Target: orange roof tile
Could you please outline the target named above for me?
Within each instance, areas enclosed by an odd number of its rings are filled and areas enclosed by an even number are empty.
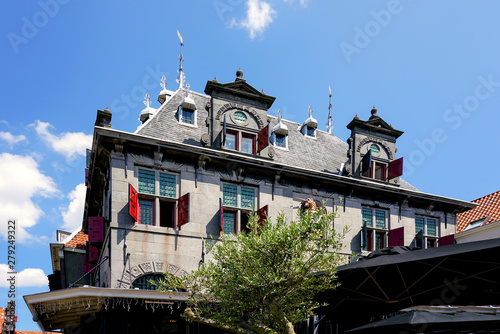
[[[65,244],[65,248],[66,247],[81,249],[85,249],[86,247],[86,243],[88,240],[88,235],[83,233],[84,232],[80,231],[68,242]]]
[[[485,223],[486,224],[500,220],[500,191],[490,194],[472,201],[474,203],[480,204],[475,208],[465,212],[457,214],[457,233],[463,231],[467,227],[469,223],[482,218],[489,217]]]

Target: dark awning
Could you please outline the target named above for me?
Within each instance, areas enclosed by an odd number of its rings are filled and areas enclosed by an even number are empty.
[[[383,333],[400,333],[403,331],[429,333],[439,332],[440,333],[453,333],[458,330],[466,332],[481,330],[500,329],[500,314],[484,314],[464,311],[448,314],[419,310],[414,310],[409,312],[401,314],[382,320],[373,322],[363,326],[346,331],[348,333],[379,333],[383,331]]]
[[[329,303],[329,309],[322,311],[338,319],[345,319],[345,315],[354,314],[358,317],[382,315],[416,305],[494,305],[500,302],[500,239],[489,240],[459,244],[421,250],[406,251],[399,249],[399,253],[391,255],[384,255],[338,267],[338,277],[341,284],[337,289],[318,297],[318,299]]]

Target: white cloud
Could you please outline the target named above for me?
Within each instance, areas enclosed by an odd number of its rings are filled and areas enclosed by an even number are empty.
[[[85,156],[86,152],[86,148],[91,148],[92,139],[92,135],[87,135],[82,132],[70,132],[62,133],[58,136],[49,131],[54,128],[50,123],[44,122],[38,120],[30,126],[33,126],[39,137],[55,151],[65,156],[67,160],[72,161],[78,155]]]
[[[17,273],[15,284],[16,288],[25,287],[37,287],[48,286],[48,279],[46,275],[42,269],[34,268],[28,268]],[[7,280],[11,275],[7,274],[10,272],[8,264],[0,264],[0,287],[8,288],[11,284]]]
[[[53,179],[45,175],[39,170],[37,162],[30,156],[25,156],[15,155],[8,153],[1,153],[0,156],[0,189],[0,225],[5,226],[8,220],[12,218],[16,219],[16,241],[25,243],[33,237],[25,230],[35,225],[43,214],[43,212],[33,201],[33,197],[39,195],[44,197],[57,196],[59,192]],[[7,228],[1,228],[0,234],[7,235]]]
[[[0,139],[6,141],[11,148],[16,144],[25,141],[27,142],[27,138],[23,135],[13,135],[12,133],[8,132],[4,132],[0,131]]]
[[[253,0],[247,0],[247,15],[245,19],[238,23],[234,18],[230,26],[236,26],[244,28],[248,31],[252,39],[259,35],[261,35],[267,27],[271,24],[273,20],[276,15],[276,11],[272,8],[270,4],[265,1]]]
[[[74,231],[76,228],[81,227],[84,209],[84,204],[86,192],[86,187],[83,183],[76,186],[74,190],[69,193],[68,197],[71,201],[69,205],[61,210],[64,223],[62,228],[68,231]]]

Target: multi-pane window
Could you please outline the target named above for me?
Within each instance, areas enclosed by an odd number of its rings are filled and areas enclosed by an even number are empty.
[[[366,251],[371,251],[382,248],[386,247],[387,232],[388,220],[388,214],[387,210],[377,208],[363,207],[362,210],[362,234],[361,238],[362,242],[362,249]]]
[[[275,146],[285,148],[287,147],[286,142],[286,135],[282,134],[277,134],[276,132],[275,137],[275,143],[274,141]]]
[[[175,227],[175,216],[177,192],[177,179],[176,175],[166,173],[158,171],[143,169],[139,169],[138,172],[139,213],[138,224],[167,227]]]
[[[196,111],[181,107],[179,112],[180,112],[179,120],[183,123],[188,124],[194,125],[195,123],[195,112]]]
[[[437,219],[433,217],[419,216],[415,216],[415,225],[416,241],[418,246],[424,248],[430,248],[436,246],[436,242],[438,235],[437,223],[438,223]]]
[[[255,152],[255,135],[240,132],[231,130],[227,130],[225,139],[224,148],[232,150],[240,151],[245,153],[254,154]]]
[[[222,221],[224,233],[231,233],[248,229],[247,228],[248,216],[249,211],[256,208],[257,200],[257,188],[240,185],[228,184],[222,184],[222,206],[224,207]]]
[[[306,135],[311,137],[315,137],[315,132],[316,128],[310,126],[306,126],[306,133],[305,133]]]

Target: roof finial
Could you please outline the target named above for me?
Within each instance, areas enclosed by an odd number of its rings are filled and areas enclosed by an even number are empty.
[[[190,84],[188,83],[186,83],[186,89],[187,87],[186,93],[186,97],[189,97],[190,91]]]
[[[179,73],[178,79],[176,80],[179,85],[179,88],[183,88],[185,79],[185,75],[183,71],[182,63],[184,60],[183,53],[182,55],[183,45],[183,39],[179,31],[177,29],[177,34],[180,41],[180,54],[179,58],[178,58],[180,62],[179,67],[178,73]]]
[[[277,113],[278,115],[278,124],[281,123],[282,117],[282,113],[280,109],[279,108]]]
[[[161,81],[160,86],[164,89],[162,90],[166,90],[167,82],[167,80],[165,76],[163,75],[161,79]]]
[[[146,92],[145,99],[143,102],[147,109],[148,108],[149,108],[151,104],[150,97],[151,96],[147,93]]]
[[[313,110],[311,105],[309,105],[308,110],[309,114],[309,118],[313,118],[312,117]]]
[[[328,86],[329,90],[329,104],[328,108],[329,112],[328,114],[327,131],[330,135],[332,130],[333,129],[332,122],[331,110],[332,108],[331,99],[332,95],[331,88],[332,87]]]
[[[374,104],[371,110],[372,117],[373,115],[374,117],[377,113],[377,109]]]

